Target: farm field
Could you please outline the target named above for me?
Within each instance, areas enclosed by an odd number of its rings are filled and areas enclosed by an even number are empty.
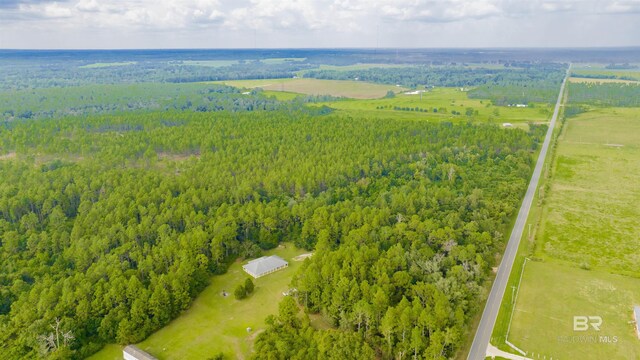
[[[572,70],[572,74],[578,76],[600,76],[598,75],[608,76],[614,78],[622,78],[640,80],[640,69],[634,69],[614,70],[602,68],[577,68]]]
[[[259,87],[265,90],[290,92],[313,95],[326,95],[339,96],[357,99],[372,99],[384,97],[388,91],[401,91],[405,89],[390,85],[385,85],[354,81],[324,80],[301,78],[294,79],[291,78],[287,79],[242,80],[234,81],[226,81],[218,82],[228,85],[237,87],[250,89]]]
[[[576,77],[570,77],[568,82],[575,83],[597,83],[595,84],[604,83],[615,83],[632,84],[636,84],[639,82],[636,80],[612,79],[600,79],[596,78]]]
[[[559,137],[550,185],[542,191],[547,193],[540,217],[540,224],[535,236],[535,251],[528,255],[543,261],[527,261],[520,286],[508,340],[524,351],[555,359],[630,359],[640,357],[640,342],[635,335],[633,327],[632,307],[640,303],[639,242],[640,231],[635,220],[640,216],[640,211],[636,205],[640,199],[637,189],[640,185],[640,149],[636,141],[640,125],[637,119],[640,108],[598,108],[569,119]],[[600,332],[573,332],[573,316],[602,316],[603,326]],[[495,345],[507,350],[500,333],[506,331],[506,314],[501,314],[494,336]],[[580,342],[570,336],[597,336]],[[522,265],[520,261],[511,277],[519,276]],[[599,336],[617,337],[617,343],[606,343],[610,340]],[[508,291],[503,301],[513,301]],[[523,243],[524,248],[532,245]]]
[[[640,130],[640,124],[637,120],[640,109],[630,108],[597,109],[568,120],[564,134],[560,137],[557,153],[556,168],[541,226],[536,256],[561,260],[574,265],[631,275],[640,276],[640,244],[637,240],[640,236],[637,220],[640,215],[640,209],[637,205],[640,200],[640,148],[636,137]]]
[[[490,100],[469,99],[466,92],[456,88],[435,88],[423,93],[410,95],[402,93],[392,98],[386,98],[371,100],[353,100],[323,103],[332,108],[349,113],[360,114],[367,114],[373,116],[421,118],[427,118],[439,120],[467,120],[471,117],[473,120],[499,123],[508,122],[520,123],[533,122],[547,122],[551,114],[552,108],[549,104],[536,104],[532,107],[521,108],[497,106],[492,105]],[[423,109],[427,111],[415,111],[399,110],[394,108]],[[469,118],[466,114],[469,108],[474,113]],[[453,115],[453,111],[460,113],[460,115]],[[434,113],[434,108],[439,110]]]
[[[235,355],[239,357],[243,355],[248,356],[255,336],[265,328],[265,319],[268,315],[277,313],[278,304],[283,296],[283,292],[288,290],[291,278],[302,263],[292,259],[305,252],[290,244],[285,244],[285,248],[278,248],[264,253],[264,255],[279,255],[290,263],[288,268],[254,280],[255,286],[254,293],[244,300],[236,300],[232,293],[235,287],[249,277],[241,268],[247,261],[237,261],[231,265],[226,275],[214,276],[212,282],[194,301],[190,308],[170,323],[137,345],[142,349],[161,359],[206,359],[217,353],[223,353],[231,358]],[[122,346],[110,344],[89,359],[96,360],[122,360]],[[225,297],[221,295],[223,290],[230,294]],[[251,327],[253,332],[247,333],[247,327]]]
[[[527,352],[527,357],[562,359],[640,359],[640,341],[636,335],[633,322],[633,305],[640,303],[640,279],[594,271],[589,271],[552,262],[541,262],[529,261],[526,265],[513,318],[509,340],[518,347]],[[600,331],[590,330],[582,332],[573,331],[573,316],[600,316],[603,320]]]

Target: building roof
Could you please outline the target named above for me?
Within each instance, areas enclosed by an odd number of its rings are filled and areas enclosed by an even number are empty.
[[[258,276],[269,272],[275,269],[288,265],[288,262],[284,260],[278,256],[272,255],[274,256],[266,256],[256,259],[249,261],[245,266],[244,264],[243,269],[253,275]]]
[[[638,324],[639,328],[640,326],[640,306],[636,305],[635,307],[634,305],[634,311],[635,319]]]
[[[140,349],[134,345],[129,345],[124,348],[123,352],[127,353],[139,360],[157,360],[157,358],[156,358],[144,351]]]

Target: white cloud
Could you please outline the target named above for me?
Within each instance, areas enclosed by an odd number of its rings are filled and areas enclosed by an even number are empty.
[[[604,7],[604,10],[609,13],[636,13],[640,12],[640,0],[629,0],[627,1],[613,1],[608,4]]]
[[[620,28],[639,30],[640,0],[384,0],[124,0],[120,1],[98,0],[4,0],[0,10],[0,33],[12,30],[23,37],[52,36],[65,30],[81,40],[80,34],[89,30],[96,36],[100,35],[115,42],[116,34],[126,34],[127,40],[149,38],[159,31],[178,37],[189,46],[202,47],[194,39],[210,39],[213,32],[228,36],[218,36],[225,46],[251,46],[255,40],[255,32],[270,40],[265,46],[349,46],[370,46],[376,43],[378,28],[384,29],[380,36],[389,43],[411,46],[428,46],[439,42],[476,45],[475,39],[487,37],[493,31],[493,38],[504,39],[506,46],[521,44],[514,37],[523,28],[539,28],[545,31],[580,25],[599,29],[605,33],[618,31],[610,27],[622,21]],[[560,13],[559,24],[549,24],[547,19]],[[430,36],[413,36],[425,30]],[[521,34],[522,39],[536,34]],[[624,40],[637,44],[640,40]],[[559,39],[568,35],[560,32]],[[631,39],[631,35],[625,35],[624,39]],[[91,43],[87,38],[83,44]],[[565,42],[575,43],[575,39]]]
[[[381,7],[383,17],[397,21],[441,22],[460,21],[460,20],[481,18],[499,15],[502,11],[495,1],[480,0],[476,1],[455,0],[437,1],[417,1],[404,0],[386,4]]]
[[[73,16],[73,11],[68,7],[63,4],[55,2],[51,3],[29,4],[19,4],[18,9],[19,12],[22,13],[45,19],[68,18]]]

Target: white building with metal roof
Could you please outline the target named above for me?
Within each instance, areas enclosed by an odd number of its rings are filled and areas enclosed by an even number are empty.
[[[126,360],[157,360],[157,358],[156,358],[144,351],[134,345],[127,345],[123,350],[123,359]]]
[[[284,260],[278,256],[272,255],[274,256],[266,256],[256,259],[250,261],[245,265],[243,266],[243,270],[253,277],[258,278],[288,267],[288,262]]]

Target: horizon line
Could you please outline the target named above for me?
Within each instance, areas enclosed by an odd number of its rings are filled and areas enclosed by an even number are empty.
[[[484,47],[386,47],[267,47],[263,48],[245,47],[223,47],[217,48],[195,47],[186,47],[182,48],[178,47],[170,48],[0,48],[0,51],[129,51],[133,50],[142,51],[156,51],[160,50],[165,51],[192,50],[222,50],[220,51],[241,50],[268,51],[271,50],[375,50],[424,50],[575,50],[636,49],[640,50],[640,45],[630,45],[626,46],[570,46],[550,46],[546,47],[532,46],[506,46]]]

